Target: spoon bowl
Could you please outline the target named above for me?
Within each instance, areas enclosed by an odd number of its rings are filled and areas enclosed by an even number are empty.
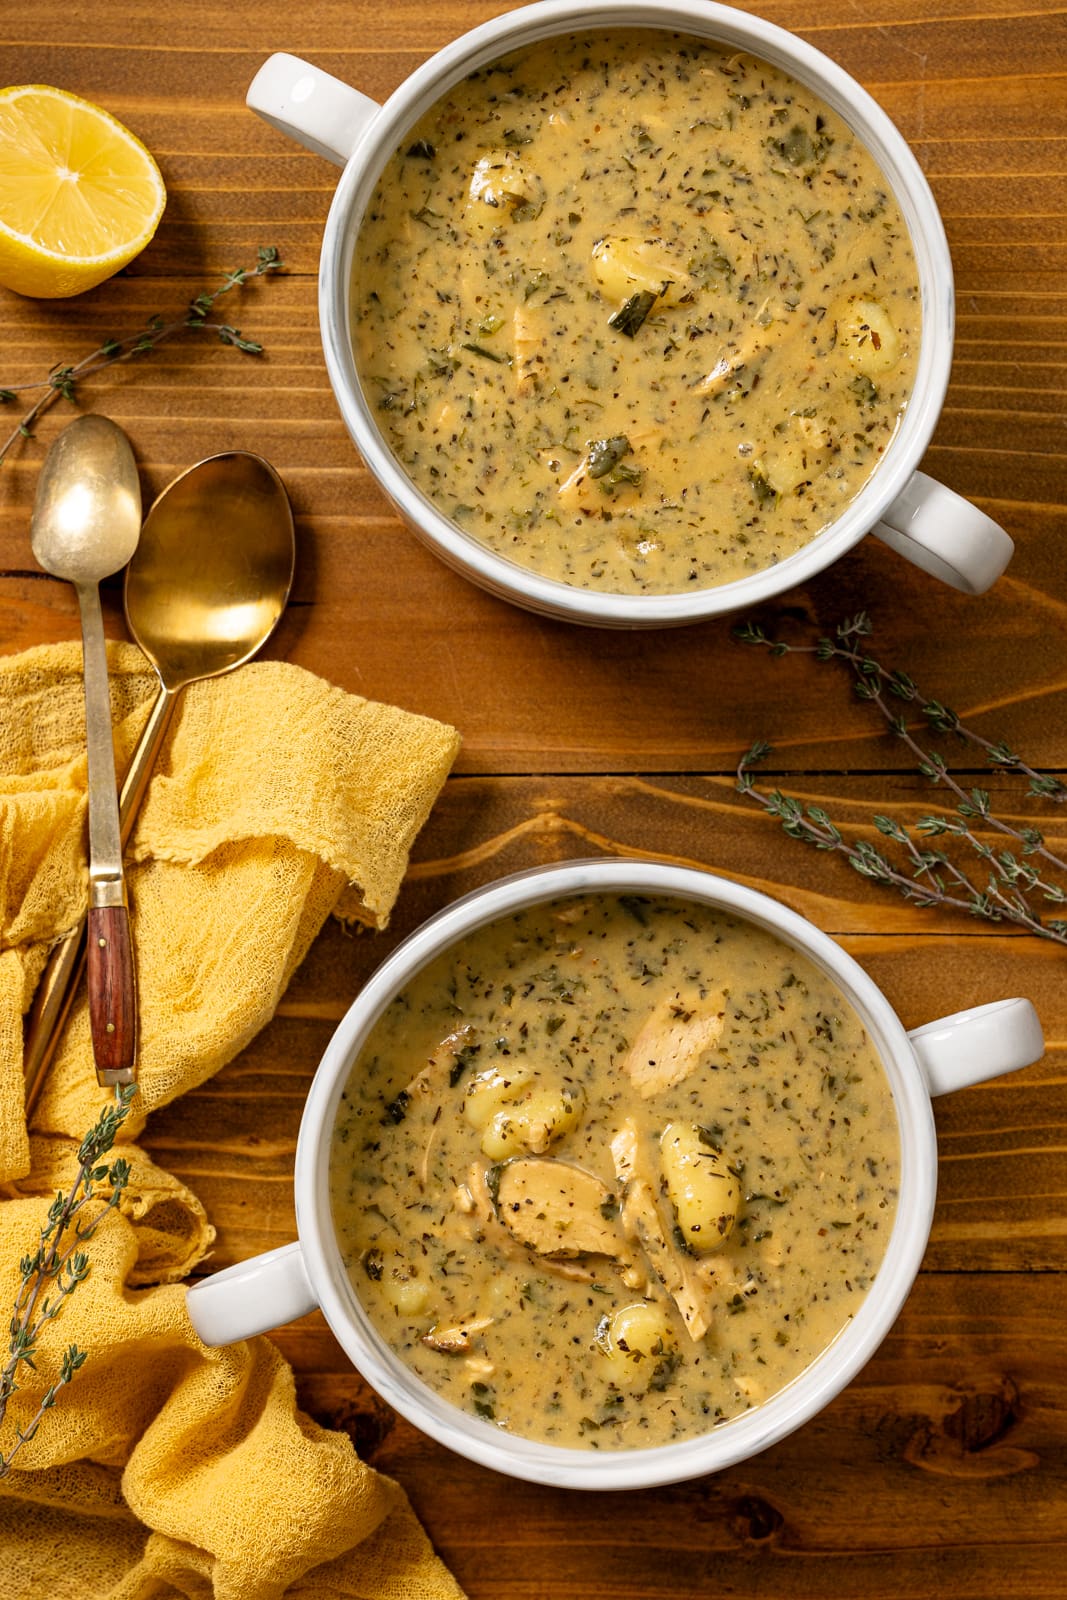
[[[254,453],[229,452],[203,460],[172,481],[153,504],[125,579],[125,611],[130,632],[155,669],[165,690],[173,694],[189,683],[228,672],[254,656],[275,628],[286,604],[294,570],[295,548],[292,514],[283,484],[270,464]]]
[[[295,564],[295,536],[291,507],[280,477],[265,459],[247,452],[230,452],[204,459],[171,482],[154,503],[144,523],[136,559],[126,568],[125,607],[130,633],[158,672],[161,688],[119,793],[123,838],[127,838],[172,715],[177,695],[190,683],[230,672],[254,655],[274,631],[287,602]]]
[[[141,526],[141,496],[136,465],[127,436],[117,425],[101,415],[85,415],[65,428],[50,448],[41,470],[31,524],[31,545],[35,559],[44,570],[75,585],[94,584],[125,566],[137,548]]]

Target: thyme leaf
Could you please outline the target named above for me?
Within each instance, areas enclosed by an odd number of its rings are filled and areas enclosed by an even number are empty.
[[[470,342],[464,342],[461,347],[466,350],[482,358],[497,364],[510,365],[510,357],[491,351],[478,343]]]
[[[796,645],[770,638],[759,624],[747,623],[733,630],[739,641],[765,649],[775,657],[795,652],[845,664],[852,672],[854,693],[880,713],[890,734],[907,746],[921,775],[953,797],[952,811],[922,815],[912,825],[882,814],[871,819],[887,849],[864,837],[847,838],[822,807],[806,804],[778,789],[759,789],[752,772],[774,752],[763,740],[755,743],[737,764],[737,791],[758,804],[793,838],[816,849],[841,853],[860,876],[897,892],[915,905],[953,909],[997,924],[1007,923],[1067,947],[1067,922],[1044,915],[1043,907],[1067,904],[1067,861],[1048,846],[1039,828],[998,815],[988,789],[964,786],[940,751],[930,747],[910,726],[893,702],[913,705],[931,730],[983,752],[989,766],[1028,780],[1028,794],[1049,803],[1067,804],[1067,785],[1058,776],[1038,772],[1004,741],[992,741],[966,726],[956,712],[922,693],[910,674],[881,665],[865,643],[874,631],[868,613],[861,612],[838,625],[834,638],[822,637],[813,645]],[[1002,841],[999,849],[984,833]]]
[[[633,338],[645,322],[662,290],[657,292],[646,290],[640,291],[628,298],[620,309],[608,319],[609,325],[628,337]]]
[[[260,342],[246,338],[231,324],[209,320],[220,297],[258,278],[283,269],[284,265],[275,246],[263,246],[258,249],[255,266],[229,271],[219,288],[198,293],[190,302],[183,316],[167,322],[159,314],[151,316],[140,330],[121,338],[110,337],[75,364],[54,366],[44,379],[0,389],[0,404],[16,402],[18,394],[38,391],[38,397],[30,406],[6,440],[0,443],[0,465],[20,439],[32,439],[35,422],[60,398],[75,402],[85,381],[110,365],[150,353],[161,343],[183,331],[214,332],[221,342],[248,355],[259,356],[264,348]]]
[[[587,448],[589,477],[599,479],[610,473],[626,455],[630,453],[631,447],[628,437],[623,435],[589,441]]]
[[[44,1329],[60,1315],[64,1302],[88,1276],[92,1265],[85,1247],[110,1212],[118,1207],[130,1176],[129,1162],[120,1158],[109,1164],[104,1161],[137,1093],[135,1084],[116,1089],[114,1102],[106,1106],[78,1149],[79,1166],[69,1192],[59,1191],[48,1209],[35,1246],[20,1262],[21,1279],[9,1325],[8,1359],[0,1372],[0,1424],[4,1418],[10,1398],[21,1388],[18,1378],[21,1366],[36,1372],[35,1359]],[[21,1448],[34,1437],[45,1415],[88,1358],[88,1353],[72,1343],[62,1356],[59,1376],[45,1391],[32,1418],[19,1432],[6,1455],[0,1453],[0,1479],[7,1477]],[[93,1200],[104,1202],[102,1209],[82,1215]],[[111,1189],[105,1201],[97,1186],[105,1184]]]
[[[816,117],[814,131],[810,131],[801,124],[794,124],[783,138],[767,140],[767,147],[793,167],[809,169],[819,164],[825,157],[833,143],[833,137],[825,131],[822,116]]]
[[[754,465],[749,467],[747,476],[757,502],[761,507],[775,504],[779,498],[778,494],[764,472],[760,467]]]
[[[872,406],[878,401],[879,391],[868,375],[860,374],[851,380],[848,386],[860,406]]]

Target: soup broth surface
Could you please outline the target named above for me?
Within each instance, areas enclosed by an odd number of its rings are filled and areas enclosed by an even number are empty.
[[[591,895],[526,910],[473,933],[417,974],[384,1012],[353,1067],[337,1117],[330,1176],[336,1236],[355,1291],[384,1340],[426,1383],[462,1408],[525,1437],[594,1450],[652,1446],[695,1435],[766,1400],[804,1370],[852,1318],[878,1270],[895,1216],[899,1163],[897,1125],[888,1082],[856,1013],[813,964],[762,930],[705,907],[664,897]]]
[[[658,30],[611,30],[548,40],[479,71],[446,94],[406,137],[384,170],[361,227],[353,280],[354,345],[360,378],[387,442],[415,484],[455,523],[495,551],[548,578],[613,593],[673,593],[721,585],[781,562],[839,517],[876,468],[901,419],[915,374],[921,304],[910,238],[886,179],[844,121],[797,81],[757,58]]]

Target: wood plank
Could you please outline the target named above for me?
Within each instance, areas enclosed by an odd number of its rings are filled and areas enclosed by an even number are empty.
[[[1035,1600],[1061,1594],[1066,1540],[1062,1509],[1067,1480],[1059,1397],[1067,1380],[1062,1334],[1067,1292],[1062,1276],[923,1275],[894,1328],[865,1370],[817,1419],[745,1465],[683,1484],[637,1494],[590,1495],[516,1483],[462,1464],[385,1408],[354,1373],[319,1317],[306,1319],[277,1338],[300,1374],[300,1399],[317,1418],[348,1429],[369,1461],[403,1481],[438,1548],[475,1599],[533,1600],[561,1592],[601,1600],[636,1591],[649,1600],[752,1593],[817,1598],[831,1589],[876,1600],[922,1600],[936,1571],[939,1590],[978,1600]]]
[[[679,770],[729,771],[757,737],[773,743],[786,770],[910,768],[910,758],[870,709],[854,701],[847,673],[800,655],[778,662],[733,640],[734,618],[666,632],[602,632],[537,618],[475,589],[443,566],[390,516],[371,509],[373,492],[354,469],[348,474],[290,465],[299,452],[290,439],[277,449],[249,419],[218,446],[264,449],[281,470],[298,511],[298,569],[293,604],[268,654],[282,655],[354,692],[429,714],[457,726],[465,738],[458,768],[468,772]],[[928,695],[951,704],[976,731],[993,740],[1006,739],[1038,767],[1062,770],[1067,674],[1062,647],[1059,518],[1055,510],[986,501],[1012,528],[1020,542],[1014,566],[992,595],[978,601],[946,591],[870,539],[822,576],[755,615],[777,636],[805,645],[860,609],[873,608],[879,659],[910,672]],[[77,635],[76,606],[68,587],[29,572],[27,521],[3,519],[6,576],[0,576],[0,631],[9,649]],[[351,516],[303,515],[303,507],[344,496],[346,482],[366,511]],[[120,590],[106,588],[109,632],[121,636]],[[184,465],[211,451],[206,433],[188,452]],[[493,662],[494,696],[484,695],[486,663]]]

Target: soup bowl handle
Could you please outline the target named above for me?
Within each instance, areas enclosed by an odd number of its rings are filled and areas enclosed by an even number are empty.
[[[274,128],[338,166],[344,167],[363,133],[380,109],[378,103],[327,73],[288,53],[275,53],[260,67],[247,91],[246,104]]]
[[[973,1007],[919,1027],[908,1034],[932,1097],[944,1094],[1032,1064],[1042,1057],[1045,1047],[1040,1021],[1030,1000],[1013,998]]]
[[[308,1276],[300,1243],[294,1242],[220,1271],[186,1291],[187,1310],[194,1329],[205,1345],[214,1346],[229,1344],[275,1329],[318,1308],[319,1301]]]
[[[970,502],[922,472],[915,472],[902,493],[895,499],[873,530],[876,536],[916,566],[965,594],[976,595],[986,592],[1007,567],[1014,550],[1014,543],[1002,527]]]

